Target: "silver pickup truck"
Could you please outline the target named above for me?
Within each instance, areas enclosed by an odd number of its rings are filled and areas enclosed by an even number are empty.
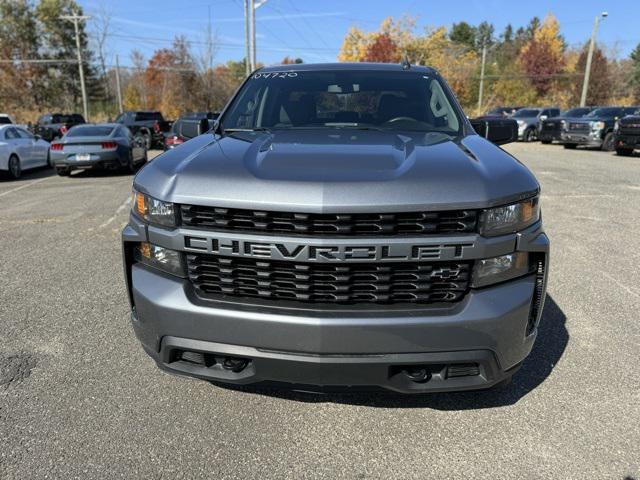
[[[133,210],[122,236],[124,263],[133,327],[145,350],[162,369],[215,382],[238,384],[273,384],[308,390],[381,388],[404,393],[414,393],[487,388],[509,380],[532,349],[545,298],[549,244],[541,223],[538,182],[526,167],[495,144],[513,141],[518,134],[513,120],[488,120],[472,125],[437,70],[405,64],[298,64],[255,70],[230,101],[212,130],[160,155],[135,176]]]

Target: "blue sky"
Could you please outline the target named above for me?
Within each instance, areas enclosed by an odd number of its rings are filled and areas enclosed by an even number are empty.
[[[257,11],[258,61],[268,64],[277,63],[286,55],[303,58],[307,62],[335,61],[344,35],[352,24],[366,30],[375,30],[385,17],[409,14],[418,17],[418,29],[430,26],[450,25],[463,20],[475,25],[486,19],[494,24],[499,34],[508,22],[516,27],[524,25],[534,16],[543,17],[552,11],[559,19],[562,32],[569,44],[579,44],[590,37],[594,16],[605,9],[610,15],[601,24],[597,40],[620,56],[627,56],[640,41],[640,29],[637,22],[640,17],[640,0],[618,0],[614,2],[587,0],[558,1],[538,0],[527,2],[520,0],[276,0],[270,0]],[[244,57],[243,0],[78,0],[89,15],[104,7],[112,13],[112,35],[107,43],[110,55],[119,54],[121,65],[130,65],[130,52],[136,47],[148,58],[155,49],[169,46],[174,35],[184,35],[192,41],[195,52],[201,47],[209,15],[220,44],[215,61],[220,62]]]

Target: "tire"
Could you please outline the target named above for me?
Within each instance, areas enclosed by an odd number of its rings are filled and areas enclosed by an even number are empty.
[[[562,146],[566,149],[576,149],[577,145],[578,144],[566,143]]]
[[[541,140],[541,143],[544,144],[550,144],[553,142],[550,140]]]
[[[601,148],[602,151],[614,151],[615,149],[615,139],[614,134],[611,132],[605,135]]]
[[[523,141],[528,143],[529,142],[533,142],[535,139],[535,132],[533,128],[526,129],[523,135]]]
[[[68,176],[71,174],[71,170],[67,168],[56,168],[56,173],[60,176]]]
[[[52,162],[50,152],[48,149],[47,154],[47,166],[50,168],[54,168],[54,164]]]
[[[129,154],[126,166],[125,168],[128,173],[135,174],[137,170],[137,166],[134,160],[132,150],[129,150]]]
[[[14,179],[20,179],[22,171],[20,163],[20,159],[16,154],[10,156],[8,163],[8,172],[9,178]]]
[[[620,156],[632,156],[633,154],[633,149],[623,148],[616,148],[615,150],[617,155]]]

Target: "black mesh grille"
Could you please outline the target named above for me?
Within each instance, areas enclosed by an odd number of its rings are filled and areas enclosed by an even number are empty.
[[[541,130],[545,132],[555,132],[560,130],[560,121],[554,121],[552,122],[544,122],[543,121]]]
[[[227,296],[257,298],[268,300],[288,300],[310,303],[355,304],[364,303],[377,303],[381,304],[455,302],[461,299],[469,288],[470,263],[435,262],[431,263],[323,264],[270,261],[225,257],[207,254],[188,254],[187,259],[189,277],[199,296],[213,298]]]
[[[476,232],[477,212],[473,210],[461,210],[437,212],[417,212],[378,214],[359,213],[355,214],[319,214],[232,209],[190,205],[181,205],[180,209],[183,226],[217,230],[265,233],[282,233],[294,235],[419,235]]]

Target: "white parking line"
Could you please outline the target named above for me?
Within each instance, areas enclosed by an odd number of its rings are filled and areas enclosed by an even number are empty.
[[[0,193],[0,197],[4,196],[9,194],[23,189],[33,185],[56,177],[46,177],[44,178],[38,179],[10,190]]]
[[[114,215],[108,219],[104,223],[99,226],[99,228],[103,228],[107,226],[115,220],[120,213],[124,210],[131,204],[132,198],[130,195],[117,209]]]

